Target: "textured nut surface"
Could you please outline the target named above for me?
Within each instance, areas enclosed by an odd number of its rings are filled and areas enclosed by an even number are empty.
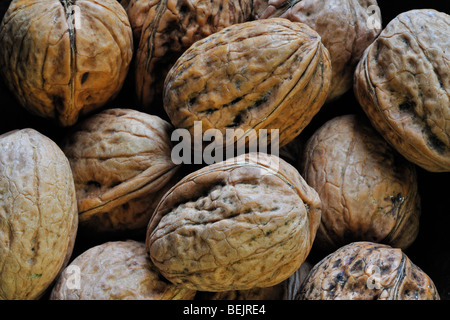
[[[189,300],[194,298],[196,291],[178,287],[165,280],[151,262],[145,249],[145,244],[134,240],[112,241],[92,247],[79,255],[64,270],[53,288],[50,296],[50,300]]]
[[[287,278],[299,268],[310,251],[320,219],[320,200],[316,192],[306,184],[296,169],[277,157],[259,153],[251,153],[207,166],[188,175],[179,182],[163,197],[149,223],[146,241],[148,251],[152,260],[166,278],[176,284],[201,291],[218,291],[247,290],[256,287],[274,286]]]
[[[315,265],[304,282],[297,297],[298,300],[439,300],[440,298],[433,281],[399,249],[395,249],[390,246],[368,242],[354,242],[343,247],[330,254]]]
[[[279,129],[279,146],[285,145],[302,131],[322,106],[328,93],[331,75],[330,61],[327,49],[322,45],[319,35],[305,24],[295,23],[283,18],[273,18],[242,23],[233,25],[197,42],[184,52],[169,72],[166,79],[164,91],[164,107],[173,125],[178,128],[187,128],[193,135],[195,121],[201,121],[203,131],[213,128],[219,130],[224,136],[227,128],[238,129],[243,132],[236,137],[240,140],[254,132],[259,133],[259,129]],[[234,141],[223,138],[225,145]]]
[[[404,249],[413,243],[418,233],[421,203],[415,166],[400,155],[381,137],[365,118],[351,114],[337,117],[328,121],[313,134],[305,147],[303,158],[303,167],[300,171],[309,185],[317,191],[322,201],[322,217],[315,244],[330,251],[349,243],[362,240],[376,242],[380,242]]]
[[[69,164],[61,149],[51,140],[33,129],[14,130],[0,136],[0,299],[11,300],[29,300],[39,298],[50,285],[67,262],[72,252],[77,230],[78,219],[74,184]]]
[[[77,195],[80,226],[99,231],[141,230],[145,232],[150,216],[165,191],[178,168],[171,160],[171,146],[170,133],[172,129],[171,125],[158,117],[130,109],[117,108],[105,110],[92,116],[77,124],[62,144],[62,148],[69,160],[73,173]]]
[[[10,89],[27,110],[44,117],[54,119],[60,124],[66,126],[74,125],[78,117],[102,106],[113,98],[120,90],[127,74],[133,51],[132,32],[125,9],[115,0],[32,0],[13,0],[0,26],[0,71]]]
[[[247,290],[239,290],[216,292],[211,292],[197,291],[195,298],[197,300],[294,300],[303,282],[311,270],[312,266],[308,262],[304,262],[289,278],[274,286],[261,288],[257,287]]]
[[[450,32],[450,15],[430,9],[421,9],[404,12],[391,21],[382,32],[377,40],[369,46],[357,67],[355,75],[355,90],[356,96],[374,126],[399,152],[412,162],[429,171],[435,172],[450,171],[450,73],[448,72],[450,56],[450,40],[448,36]]]
[[[234,0],[227,1],[219,0],[196,0],[192,1],[182,0],[164,0],[160,1],[150,0],[131,1],[127,7],[130,19],[135,27],[133,31],[138,32],[136,28],[142,29],[136,56],[136,87],[138,99],[146,111],[158,107],[151,104],[157,101],[161,102],[164,80],[170,68],[181,54],[195,42],[228,26],[246,21],[251,15],[251,1],[247,0],[240,1]],[[149,7],[143,9],[144,4]],[[146,11],[146,17],[142,18]]]
[[[354,71],[358,62],[367,46],[371,44],[381,31],[381,17],[376,0],[328,0],[324,1],[310,0],[295,1],[277,0],[256,0],[254,4],[254,11],[255,19],[264,19],[274,17],[282,17],[293,21],[305,23],[319,33],[322,42],[328,50],[330,54],[332,69],[332,77],[331,86],[327,101],[335,100],[352,88]],[[372,21],[379,21],[380,28],[375,28]],[[372,13],[375,8],[378,15]]]

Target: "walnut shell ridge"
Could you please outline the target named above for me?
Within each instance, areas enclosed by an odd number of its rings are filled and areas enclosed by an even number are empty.
[[[300,171],[308,184],[318,192],[322,203],[321,221],[314,245],[329,252],[354,241],[367,241],[383,243],[404,249],[410,246],[418,235],[421,210],[421,200],[418,189],[418,180],[415,165],[396,152],[376,131],[365,117],[349,114],[330,119],[314,132],[306,144],[302,158],[303,164]]]
[[[80,254],[64,270],[51,291],[50,300],[190,300],[194,298],[196,291],[176,286],[164,279],[153,265],[148,257],[144,243],[133,240],[111,241],[93,247]]]
[[[251,153],[210,165],[189,174],[175,185],[163,197],[149,223],[146,240],[147,249],[154,264],[169,281],[188,288],[204,291],[215,291],[247,290],[256,287],[274,286],[291,276],[305,260],[311,248],[320,218],[320,200],[316,192],[306,184],[298,171],[280,158],[261,153]]]
[[[136,54],[135,74],[137,98],[143,110],[154,114],[162,105],[162,99],[164,80],[169,70],[182,53],[194,43],[228,26],[248,20],[251,15],[252,1],[248,0],[239,1],[235,0],[175,0],[171,1],[165,0],[161,1],[153,0],[126,0],[122,2],[126,8],[136,37],[140,31],[138,48]]]
[[[1,300],[28,300],[39,299],[49,288],[60,272],[67,264],[72,254],[78,227],[78,219],[76,197],[74,183],[69,162],[57,144],[34,129],[27,128],[0,134],[0,296]]]
[[[305,23],[317,32],[321,37],[322,44],[329,50],[332,68],[332,78],[327,102],[331,102],[337,99],[352,88],[354,71],[365,50],[375,39],[381,31],[381,13],[376,0],[328,0],[324,1],[310,0],[293,1],[279,0],[255,0],[253,12],[255,19],[265,19],[275,17],[281,17],[296,22]]]
[[[303,283],[297,296],[296,300],[440,300],[438,292],[431,278],[410,260],[401,249],[391,247],[386,245],[369,242],[354,242],[340,248],[324,258],[314,266]]]
[[[116,0],[13,0],[0,26],[0,71],[6,83],[24,108],[33,113],[53,120],[63,126],[70,126],[76,123],[79,117],[99,108],[112,100],[120,91],[125,80],[133,54],[132,30],[125,10]]]
[[[187,129],[194,135],[195,122],[201,121],[203,132],[209,129],[216,129],[222,133],[225,146],[233,145],[234,140],[226,137],[227,128],[242,132],[236,135],[237,140],[253,139],[259,136],[260,129],[276,129],[279,133],[279,147],[283,146],[296,137],[309,123],[325,102],[329,90],[331,75],[331,67],[328,51],[321,42],[320,36],[312,29],[305,24],[292,22],[283,18],[272,18],[236,24],[221,30],[195,43],[181,55],[166,77],[164,91],[164,108],[174,127]]]
[[[172,125],[158,117],[135,110],[122,108],[114,108],[102,111],[85,119],[73,127],[62,143],[62,148],[70,162],[76,187],[80,225],[83,230],[94,230],[98,232],[115,233],[132,231],[145,233],[148,222],[154,209],[163,195],[175,181],[173,180],[178,167],[171,160],[171,144],[170,136]]]
[[[430,9],[419,9],[401,13],[388,24],[377,39],[367,48],[356,69],[354,81],[355,94],[359,102],[374,126],[391,145],[408,160],[428,171],[435,172],[450,172],[450,74],[447,69],[450,58],[450,41],[448,35],[450,31],[450,15]]]

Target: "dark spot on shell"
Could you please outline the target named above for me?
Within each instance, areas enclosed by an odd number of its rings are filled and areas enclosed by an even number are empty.
[[[408,99],[404,100],[399,106],[399,109],[402,111],[406,111],[410,112],[413,111],[413,110],[416,105],[416,103],[415,102]]]
[[[81,84],[84,84],[86,81],[89,75],[89,72],[85,72],[82,76],[81,80]]]
[[[92,180],[91,180],[87,182],[86,185],[92,187],[97,188],[101,188],[101,184],[99,182]]]

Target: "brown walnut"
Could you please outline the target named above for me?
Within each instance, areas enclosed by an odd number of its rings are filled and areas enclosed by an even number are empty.
[[[52,290],[49,300],[190,300],[194,298],[196,291],[176,286],[164,279],[148,258],[144,243],[132,240],[124,241],[110,241],[91,248],[77,256],[63,271]]]
[[[69,163],[63,152],[52,140],[33,129],[23,129],[0,134],[0,296],[1,300],[30,300],[40,298],[50,286],[60,271],[68,262],[72,253],[77,232],[78,220],[74,182]]]
[[[312,245],[320,218],[320,200],[316,192],[307,185],[296,169],[280,158],[261,153],[251,153],[207,166],[188,175],[180,181],[163,197],[150,221],[146,239],[147,249],[154,264],[169,281],[192,289],[204,291],[215,291],[247,290],[252,288],[274,286],[291,276],[305,260]]]
[[[390,144],[391,144],[407,159],[428,171],[435,172],[450,172],[450,72],[449,74],[450,46],[450,15],[431,9],[419,9],[401,13],[387,25],[375,42],[368,47],[357,68],[355,75],[355,93],[362,107],[374,126]]]
[[[440,300],[439,294],[432,280],[399,249],[386,245],[367,242],[354,242],[338,249],[324,258],[314,266],[304,282],[296,299],[301,300]]]
[[[125,9],[115,0],[13,0],[0,26],[0,72],[11,90],[26,110],[43,117],[53,119],[62,126],[72,126],[79,117],[103,106],[118,94],[126,77],[133,53],[132,31]]]
[[[336,117],[328,121],[311,136],[304,149],[302,169],[300,171],[308,184],[318,192],[322,202],[322,217],[315,243],[319,247],[327,251],[335,250],[343,245],[356,241],[380,242],[404,249],[413,243],[418,233],[421,203],[415,166],[400,155],[381,137],[365,118],[351,114]]]
[[[330,91],[326,102],[334,101],[352,88],[354,71],[364,51],[375,39],[381,31],[381,14],[376,0],[327,0],[323,1],[311,0],[296,0],[292,1],[280,0],[255,0],[253,12],[255,19],[264,19],[274,17],[282,17],[292,21],[305,23],[320,34],[322,42],[330,54],[332,69],[332,77]]]
[[[136,89],[138,99],[144,110],[154,112],[156,108],[160,108],[163,90],[164,80],[169,70],[181,54],[195,42],[231,25],[247,21],[251,14],[252,0],[241,1],[233,0],[226,1],[222,0],[196,0],[192,1],[182,0],[141,0],[135,1],[131,0],[123,3],[127,8],[130,20],[136,34],[140,32],[139,44],[136,55]]]
[[[240,290],[217,292],[210,292],[198,291],[195,297],[196,300],[294,300],[302,283],[306,278],[312,267],[308,262],[304,262],[289,278],[274,286],[261,288],[257,287],[247,290]]]
[[[188,129],[193,135],[196,120],[202,122],[202,130],[217,129],[223,134],[224,146],[234,144],[234,138],[226,137],[226,129],[241,130],[236,136],[238,141],[251,140],[259,135],[260,129],[267,129],[270,136],[270,129],[279,130],[279,147],[283,146],[296,137],[307,125],[324,104],[329,88],[331,76],[331,67],[327,49],[323,46],[317,33],[305,24],[292,22],[281,17],[247,22],[227,27],[202,40],[198,41],[182,54],[167,75],[164,91],[164,107],[174,127]]]
[[[74,127],[62,144],[62,148],[69,160],[73,173],[77,195],[80,224],[81,228],[103,232],[140,231],[145,232],[149,219],[160,198],[168,189],[170,185],[176,183],[172,180],[178,168],[171,160],[171,145],[170,135],[172,128],[170,124],[158,117],[130,109],[115,108],[102,111],[85,119]]]

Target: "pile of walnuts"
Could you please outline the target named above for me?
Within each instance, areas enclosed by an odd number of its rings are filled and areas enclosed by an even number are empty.
[[[382,11],[375,0],[277,1],[253,0],[170,0],[12,0],[0,13],[0,96],[15,120],[0,122],[0,300],[85,300],[116,299],[153,300],[315,300],[334,299],[441,300],[437,284],[404,253],[418,241],[426,203],[421,192],[420,172],[441,175],[450,172],[450,15],[433,9],[416,9],[403,12],[385,23],[381,19]],[[186,138],[181,162],[176,136]],[[215,161],[197,161],[197,154],[210,155]]]

